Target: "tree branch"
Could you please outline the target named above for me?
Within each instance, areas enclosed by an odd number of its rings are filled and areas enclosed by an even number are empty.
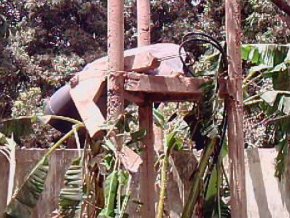
[[[287,2],[287,0],[272,0],[272,4],[273,2],[279,9],[285,13],[290,17],[290,6]]]

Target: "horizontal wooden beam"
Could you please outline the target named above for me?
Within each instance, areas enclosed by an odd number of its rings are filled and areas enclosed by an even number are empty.
[[[126,91],[135,92],[142,92],[146,94],[160,94],[169,96],[174,95],[178,96],[179,95],[187,95],[187,97],[191,96],[195,97],[196,96],[202,96],[203,92],[201,86],[207,82],[211,80],[209,79],[192,78],[181,76],[170,77],[160,76],[155,76],[142,74],[132,73],[126,73],[125,78],[124,87]]]

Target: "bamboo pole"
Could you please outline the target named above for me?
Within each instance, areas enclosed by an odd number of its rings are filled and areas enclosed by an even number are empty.
[[[142,141],[144,147],[144,151],[142,156],[143,162],[141,167],[140,184],[140,197],[143,204],[141,211],[141,217],[155,217],[155,189],[154,156],[155,156],[154,149],[153,119],[152,102],[147,100],[145,105],[139,106],[139,125],[141,129],[146,129],[147,133],[146,137]],[[150,45],[150,0],[137,0],[137,18],[138,40],[138,47]]]
[[[228,113],[228,140],[229,150],[230,172],[231,207],[232,217],[239,218],[243,218],[247,217],[246,193],[245,184],[245,173],[244,150],[243,121],[243,112],[242,77],[241,45],[241,16],[240,0],[225,0],[226,16],[226,27],[227,51],[229,62],[229,66],[228,70],[229,74],[229,93],[230,97],[227,99]]]
[[[108,94],[107,113],[107,120],[113,120],[117,119],[120,114],[123,114],[124,110],[124,80],[122,71],[124,70],[124,0],[108,0],[108,68],[109,72],[108,79],[107,96]]]

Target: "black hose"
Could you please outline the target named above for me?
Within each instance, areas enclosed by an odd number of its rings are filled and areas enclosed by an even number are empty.
[[[189,68],[186,63],[186,61],[183,57],[182,54],[182,52],[183,48],[186,52],[186,50],[185,46],[189,44],[204,44],[208,43],[215,47],[221,54],[222,55],[223,65],[226,69],[228,64],[227,57],[225,50],[219,42],[214,38],[204,33],[198,32],[192,32],[187,34],[183,37],[182,42],[179,49],[179,53],[180,59],[185,69],[186,73],[190,73],[194,78],[196,76]]]
[[[222,57],[224,71],[227,71],[228,67],[228,63],[227,56],[226,52],[222,45],[213,37],[205,33],[197,32],[192,32],[187,34],[182,38],[182,42],[180,46],[179,51],[180,59],[186,71],[186,72],[191,74],[191,76],[196,77],[196,75],[189,68],[186,63],[186,61],[181,54],[183,49],[186,51],[186,50],[185,46],[189,44],[204,44],[209,43],[221,53]],[[221,135],[219,143],[214,155],[213,156],[213,165],[216,165],[215,164],[218,160],[219,155],[224,142],[227,127],[227,123],[226,102],[224,102],[224,108],[222,117],[223,117],[220,127],[220,131]],[[217,95],[218,90],[218,86],[217,85],[216,93]],[[217,83],[218,85],[218,80]]]

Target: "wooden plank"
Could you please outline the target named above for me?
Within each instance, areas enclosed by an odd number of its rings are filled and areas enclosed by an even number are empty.
[[[155,93],[153,94],[149,94],[150,98],[153,102],[179,102],[190,101],[194,102],[199,101],[202,99],[202,93],[198,93],[184,94],[183,93],[179,94],[165,94],[161,93],[155,94]]]
[[[125,82],[124,84],[125,90],[133,92],[156,93],[156,94],[160,93],[165,94],[186,94],[199,95],[203,93],[201,85],[211,80],[208,79],[190,78],[182,76],[171,77],[159,76],[153,76],[141,74],[131,73],[127,73],[125,76]]]
[[[155,56],[156,50],[161,45],[159,44],[155,45],[153,45],[149,47],[129,49],[125,51],[124,52],[124,71],[133,72],[131,71],[137,72],[146,73],[159,67],[161,63],[161,62],[158,57]],[[86,80],[92,78],[92,77],[96,77],[100,74],[108,71],[108,56],[107,56],[100,58],[89,64],[85,67],[83,71],[82,71],[77,74],[80,78],[80,80]]]
[[[97,102],[105,88],[106,83],[105,82],[105,78],[101,76],[97,77],[94,77],[88,80],[81,81],[77,86],[72,86],[70,90],[70,94],[80,115],[91,138],[98,137],[102,136],[102,132],[100,130],[100,126],[104,124],[105,118],[102,113],[101,108],[98,107],[95,102]],[[78,75],[81,77],[81,74]]]
[[[231,206],[231,216],[237,218],[243,218],[247,217],[246,191],[245,186],[245,172],[244,149],[243,120],[243,105],[242,76],[241,46],[241,6],[239,5],[240,1],[236,0],[225,0],[226,16],[226,27],[227,49],[227,53],[229,61],[228,71],[229,75],[229,98],[226,99],[228,112],[228,140],[229,150],[230,172],[230,188],[231,198],[230,202]]]

